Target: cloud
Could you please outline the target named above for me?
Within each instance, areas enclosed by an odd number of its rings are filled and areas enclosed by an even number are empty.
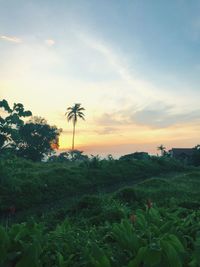
[[[153,105],[149,105],[142,108],[135,109],[135,107],[129,107],[128,109],[120,110],[114,112],[102,114],[96,121],[98,123],[107,127],[111,127],[117,125],[135,125],[139,126],[139,125],[157,129],[166,128],[175,125],[190,123],[200,120],[200,109],[189,111],[185,111],[181,112],[176,110],[175,106],[171,105],[167,105],[163,103],[154,103]]]
[[[96,131],[93,129],[77,129],[76,132],[76,134],[84,134],[82,133],[88,134],[92,134]],[[62,134],[71,135],[72,133],[72,129],[66,130],[65,128],[62,132]]]
[[[124,56],[121,56],[114,51],[115,50],[111,48],[106,44],[100,40],[94,38],[88,35],[81,33],[82,34],[79,33],[77,34],[83,43],[84,43],[92,49],[100,53],[106,58],[108,63],[112,66],[115,72],[125,81],[130,85],[131,85],[134,90],[138,95],[142,96],[151,95],[152,97],[152,93],[150,89],[150,84],[148,85],[150,90],[146,90],[147,82],[141,81],[143,80],[138,80],[134,77],[132,69],[131,68],[131,72],[130,69],[126,61]]]
[[[108,43],[88,34],[83,31],[80,33],[75,33],[81,41],[91,49],[95,51],[105,58],[108,64],[104,66],[106,69],[109,65],[112,68],[113,72],[117,74],[120,79],[124,82],[124,88],[120,90],[126,90],[126,94],[133,95],[134,93],[134,99],[139,99],[137,100],[141,102],[148,101],[159,101],[160,97],[165,97],[165,99],[172,99],[168,94],[164,92],[164,88],[159,88],[151,82],[144,79],[144,74],[139,74],[137,70],[134,66],[134,62],[130,62],[129,56],[115,48],[114,48]]]
[[[55,45],[55,41],[52,39],[46,39],[45,42],[46,45],[51,46]]]
[[[112,127],[102,127],[98,129],[96,129],[97,127],[94,129],[95,128],[87,129],[78,129],[76,130],[76,134],[88,134],[92,135],[96,134],[100,135],[104,135],[116,133],[116,132],[120,130],[119,129]],[[68,130],[67,131],[66,129],[62,131],[62,134],[71,135],[72,133],[72,129]]]
[[[0,39],[4,40],[5,41],[16,43],[22,43],[22,39],[19,38],[14,36],[10,36],[2,35],[1,37],[0,35]]]
[[[137,124],[145,125],[150,127],[157,128],[163,128],[173,126],[171,125],[181,124],[193,122],[199,119],[200,117],[200,110],[197,110],[185,112],[178,112],[174,111],[175,106],[168,106],[163,104],[163,106],[157,107],[147,107],[134,113],[130,118],[131,120]]]
[[[101,116],[96,119],[96,123],[99,125],[103,125],[108,126],[113,125],[111,126],[117,125],[121,125],[125,123],[128,123],[127,118],[127,116],[126,115],[123,119],[123,113],[122,111],[118,111],[118,112],[103,113]]]
[[[105,127],[101,129],[96,131],[96,133],[100,135],[104,135],[113,134],[119,131],[119,129],[112,127]]]

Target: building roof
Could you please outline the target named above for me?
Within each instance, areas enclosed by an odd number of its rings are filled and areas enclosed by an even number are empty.
[[[194,151],[194,148],[173,148],[169,151],[173,156],[177,157],[176,156],[186,155],[188,156],[192,156],[192,155]]]

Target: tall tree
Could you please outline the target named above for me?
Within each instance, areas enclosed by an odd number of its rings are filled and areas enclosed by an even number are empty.
[[[79,117],[80,118],[84,120],[85,120],[84,116],[85,116],[83,112],[85,110],[82,106],[81,108],[81,104],[76,104],[78,103],[74,104],[74,106],[70,107],[67,108],[67,112],[64,114],[67,116],[67,120],[73,122],[73,128],[72,145],[72,152],[74,149],[75,131],[76,125]]]
[[[161,156],[164,156],[166,147],[165,146],[161,144],[161,145],[157,147],[157,151],[158,149],[161,153]]]

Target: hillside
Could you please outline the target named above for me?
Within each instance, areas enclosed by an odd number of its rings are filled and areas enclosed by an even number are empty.
[[[38,267],[56,266],[61,267],[78,266],[93,267],[110,267],[115,266],[119,267],[180,266],[198,266],[199,258],[199,240],[198,232],[200,228],[200,191],[200,170],[196,168],[187,168],[179,163],[169,159],[153,159],[145,161],[124,162],[116,161],[103,161],[90,164],[70,163],[71,164],[36,163],[14,158],[1,160],[1,216],[0,239],[1,248],[0,267],[8,266],[25,267],[29,266]]]

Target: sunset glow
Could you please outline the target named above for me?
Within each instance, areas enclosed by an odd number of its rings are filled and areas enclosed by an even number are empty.
[[[200,142],[200,110],[199,106],[200,90],[200,16],[200,1],[194,1],[113,1],[60,1],[59,5],[54,1],[9,1],[1,1],[0,16],[0,99],[7,99],[9,103],[20,102],[35,115],[45,117],[49,123],[63,129],[60,139],[60,150],[71,149],[72,133],[72,123],[67,122],[65,115],[66,109],[76,103],[80,103],[85,109],[86,121],[78,121],[76,132],[75,146],[89,154],[97,154],[104,155],[108,154],[119,155],[136,151],[145,151],[156,154],[156,148],[159,144],[163,144],[169,149],[174,146],[185,147],[193,147]]]

